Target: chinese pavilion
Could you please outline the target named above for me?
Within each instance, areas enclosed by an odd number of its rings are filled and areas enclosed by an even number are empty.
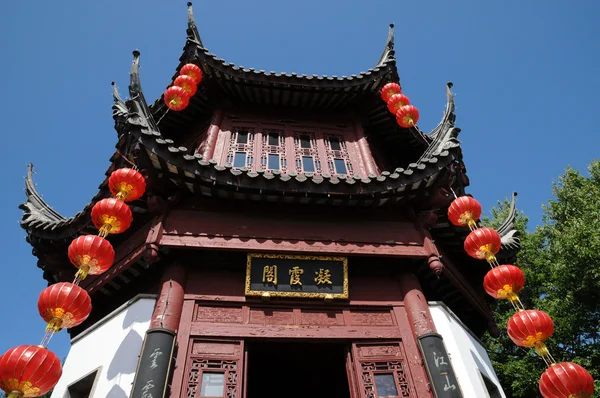
[[[427,134],[415,126],[400,127],[379,93],[386,83],[399,82],[392,24],[381,56],[370,70],[351,76],[323,76],[268,72],[233,65],[210,53],[201,40],[189,2],[187,40],[170,86],[185,64],[198,65],[204,78],[184,110],[170,110],[162,97],[149,104],[144,97],[139,72],[140,53],[134,50],[128,101],[124,101],[113,84],[116,150],[96,196],[74,217],[63,217],[46,204],[33,186],[31,165],[26,180],[27,199],[21,224],[48,283],[72,281],[75,270],[66,252],[74,237],[95,233],[90,214],[95,203],[110,196],[107,177],[122,166],[139,170],[146,180],[146,195],[129,203],[134,216],[128,231],[108,238],[116,251],[114,266],[104,274],[86,278],[80,285],[90,294],[94,308],[85,322],[69,330],[73,344],[52,397],[292,397],[505,397],[479,337],[487,330],[494,336],[499,334],[482,283],[489,266],[466,255],[462,245],[470,229],[451,225],[446,214],[455,195],[464,195],[468,180],[456,128],[452,84],[448,82],[446,109],[438,126]],[[503,245],[497,257],[510,262],[520,247],[514,226],[514,194],[510,214],[499,230]]]

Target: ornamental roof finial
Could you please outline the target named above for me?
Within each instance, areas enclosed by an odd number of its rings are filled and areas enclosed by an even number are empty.
[[[128,110],[126,105],[119,93],[115,82],[111,82],[113,94],[113,99],[114,103],[112,107],[113,113],[112,112],[113,118],[115,118],[128,115]]]
[[[394,38],[394,25],[392,22],[389,26],[388,36],[384,50],[378,62],[377,67],[381,66],[390,61],[395,61]]]
[[[192,2],[187,2],[188,10],[188,24],[187,33],[188,39],[197,42],[200,46],[204,48],[203,44],[200,37],[195,20],[193,11],[192,6]]]

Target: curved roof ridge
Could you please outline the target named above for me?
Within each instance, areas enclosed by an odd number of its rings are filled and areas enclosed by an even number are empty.
[[[87,225],[89,219],[84,217],[101,194],[101,191],[79,212],[73,216],[68,218],[61,215],[50,206],[46,202],[37,191],[33,182],[33,163],[28,164],[28,171],[25,181],[26,195],[27,199],[19,207],[24,213],[20,222],[21,227],[26,230],[30,234],[35,230],[35,235],[44,238],[58,239],[71,237],[75,235]]]
[[[114,119],[127,116],[128,112],[127,106],[119,94],[118,89],[115,82],[111,82],[113,93],[113,99],[114,103],[112,107],[113,112],[112,114]]]
[[[432,141],[416,163],[422,163],[446,154],[449,149],[459,147],[460,143],[457,137],[460,132],[460,128],[454,126],[454,122],[455,118],[454,113],[454,97],[451,90],[453,84],[449,82],[446,87],[447,103],[445,112],[441,121],[435,129],[426,136]]]
[[[200,35],[196,24],[192,6],[192,2],[187,2],[188,12],[188,23],[187,34],[188,40],[191,40],[197,43],[199,46],[204,47],[200,37]]]
[[[448,125],[453,126],[456,118],[455,113],[455,108],[454,95],[452,91],[453,83],[449,81],[446,85],[446,90],[447,104],[442,118],[440,122],[431,132],[427,134],[427,137],[434,140],[447,129]]]
[[[501,237],[502,249],[500,253],[500,257],[505,258],[514,256],[521,249],[521,245],[519,236],[519,232],[516,228],[516,215],[517,217],[516,200],[517,192],[513,192],[511,196],[511,201],[509,211],[507,217],[497,229],[497,231]]]
[[[25,186],[27,201],[20,206],[19,207],[27,213],[31,214],[35,214],[48,220],[54,222],[59,222],[67,220],[67,218],[63,216],[48,205],[38,192],[33,181],[33,164],[29,162],[27,175],[25,179]]]
[[[377,64],[378,67],[382,66],[391,61],[395,61],[394,34],[394,25],[392,22],[389,26],[388,37],[382,54]]]
[[[147,125],[153,129],[158,131],[157,124],[151,112],[144,96],[140,80],[139,73],[140,52],[137,50],[133,50],[133,59],[130,71],[130,83],[129,87],[130,99],[127,103],[130,113],[137,113],[139,120],[143,120]]]

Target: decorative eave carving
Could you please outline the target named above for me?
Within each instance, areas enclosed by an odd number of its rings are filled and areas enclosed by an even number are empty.
[[[506,259],[510,259],[514,258],[522,247],[519,236],[519,232],[516,228],[516,215],[517,217],[516,200],[517,192],[512,192],[511,201],[508,215],[502,224],[498,227],[497,232],[500,233],[502,246],[500,251],[497,256],[499,258]]]
[[[395,62],[394,34],[394,24],[390,24],[389,27],[388,37],[382,54],[377,64],[378,68],[390,62]]]
[[[92,207],[89,203],[83,210],[72,217],[64,217],[47,204],[38,192],[33,181],[33,164],[29,163],[25,183],[26,201],[18,207],[24,212],[20,223],[21,227],[30,233],[35,230],[36,237],[51,239],[60,239],[69,238],[75,236],[79,230],[85,228],[89,221],[89,217],[85,217],[86,213]]]
[[[461,130],[454,126],[455,117],[454,112],[454,97],[451,88],[453,85],[450,81],[446,86],[447,102],[446,109],[440,123],[427,136],[431,143],[421,156],[417,163],[428,162],[434,161],[439,157],[447,156],[449,150],[460,147],[460,142],[457,138]]]
[[[187,36],[188,40],[192,41],[199,45],[200,47],[204,47],[200,37],[200,35],[196,25],[193,11],[192,6],[192,2],[187,2],[188,12],[188,21]]]
[[[116,86],[115,82],[112,82],[113,100],[112,112],[112,116],[115,122],[115,130],[121,135],[125,133],[126,122],[129,112],[126,105],[125,101],[121,97]]]
[[[444,113],[440,122],[427,136],[430,140],[435,141],[439,135],[443,135],[448,128],[453,127],[456,119],[455,111],[455,107],[454,96],[452,91],[453,83],[449,81],[446,86],[446,90],[447,104]]]

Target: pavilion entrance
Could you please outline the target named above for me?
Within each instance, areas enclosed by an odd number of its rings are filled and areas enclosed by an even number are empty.
[[[346,362],[348,346],[340,343],[316,343],[305,341],[278,341],[256,340],[246,342],[247,358],[246,369],[247,375],[246,398],[278,398],[282,397],[291,398],[350,398],[350,389],[348,380]]]

